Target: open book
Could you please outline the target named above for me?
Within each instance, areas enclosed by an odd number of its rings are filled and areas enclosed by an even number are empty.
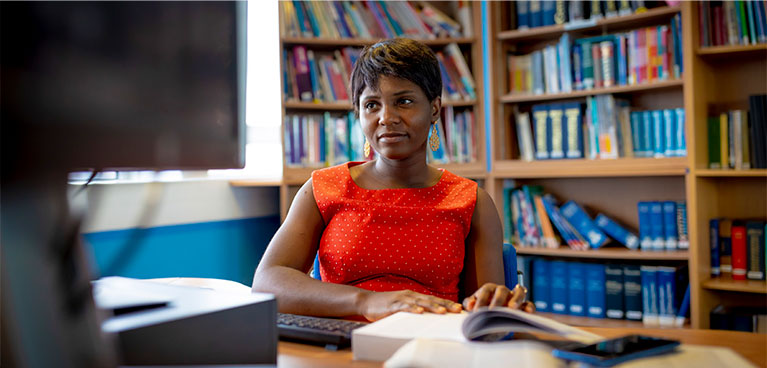
[[[465,342],[485,338],[490,335],[505,334],[512,332],[533,332],[553,334],[569,340],[585,343],[591,343],[604,339],[599,336],[555,321],[544,317],[506,308],[497,308],[489,309],[483,308],[471,313],[425,314],[397,313],[353,331],[352,336],[352,348],[354,359],[363,360],[383,361],[389,358],[402,346],[415,338]]]

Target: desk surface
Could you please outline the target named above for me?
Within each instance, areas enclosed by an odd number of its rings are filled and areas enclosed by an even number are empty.
[[[628,334],[639,334],[676,339],[688,344],[729,347],[759,367],[767,367],[767,334],[756,334],[730,331],[708,330],[680,329],[617,328],[607,328],[583,327],[583,329],[606,337],[615,337]],[[280,341],[278,351],[278,367],[380,367],[382,362],[352,361],[352,353],[350,349],[338,351],[328,351],[321,347]]]

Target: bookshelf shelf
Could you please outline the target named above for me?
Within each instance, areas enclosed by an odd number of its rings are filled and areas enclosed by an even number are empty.
[[[582,251],[563,246],[564,247],[557,248],[515,247],[518,255],[528,255],[571,258],[604,259],[625,260],[647,260],[670,261],[687,261],[689,258],[689,251],[638,251],[625,248],[606,248]]]
[[[706,289],[712,290],[729,291],[762,294],[767,294],[767,282],[756,280],[735,280],[725,277],[721,277],[719,278],[712,278],[702,283],[702,287]]]
[[[727,170],[705,169],[700,170],[696,170],[694,174],[698,177],[746,177],[767,178],[767,169],[736,170]]]
[[[584,97],[605,94],[632,93],[634,92],[647,91],[671,88],[681,88],[684,84],[683,80],[679,79],[625,86],[619,86],[570,92],[568,93],[545,94],[535,95],[531,94],[525,95],[506,94],[500,98],[501,102],[506,103],[512,103],[535,102],[543,101],[567,99]]]
[[[332,48],[352,46],[362,47],[376,43],[379,39],[346,38],[335,38],[331,39],[325,38],[282,37],[281,41],[284,46],[299,45],[306,45],[314,47],[328,47]],[[462,37],[458,38],[416,39],[429,46],[443,46],[454,42],[460,45],[465,44],[472,44],[477,41],[475,37]]]
[[[284,108],[290,110],[320,110],[325,111],[329,110],[338,111],[348,111],[352,110],[351,101],[326,102],[314,103],[315,102],[293,101],[287,101],[283,103]],[[456,107],[460,107],[475,106],[477,102],[476,100],[446,100],[441,103],[443,107],[449,106]]]
[[[530,162],[518,160],[495,161],[492,175],[499,178],[549,178],[572,177],[615,177],[638,176],[682,176],[687,172],[687,157],[675,157],[673,158],[623,158],[611,160],[566,159],[558,160],[543,160]]]
[[[325,111],[329,110],[342,111],[348,111],[352,109],[351,102],[347,101],[333,102],[322,102],[318,103],[310,102],[290,101],[286,101],[283,105],[285,109],[300,110],[320,110]]]
[[[509,30],[501,32],[497,34],[497,39],[501,41],[513,42],[528,41],[540,41],[553,40],[559,38],[565,31],[578,32],[600,31],[607,32],[620,29],[635,28],[656,23],[664,19],[669,18],[680,11],[681,6],[673,6],[669,7],[662,7],[651,9],[645,12],[623,16],[602,19],[594,22],[585,22],[577,24],[554,25],[520,30]]]
[[[640,321],[623,320],[604,318],[597,318],[565,315],[553,313],[541,312],[535,312],[542,316],[553,319],[559,322],[578,327],[599,327],[622,328],[642,328],[647,327]],[[656,328],[658,326],[651,326]]]
[[[763,54],[767,57],[767,44],[763,43],[762,44],[748,45],[717,46],[702,47],[696,50],[697,54],[702,56],[711,55],[728,55],[737,54],[739,55],[748,53],[759,54]]]

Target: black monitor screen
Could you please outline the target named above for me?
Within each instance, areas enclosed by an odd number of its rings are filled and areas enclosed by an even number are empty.
[[[69,169],[104,168],[153,168],[162,169],[223,168],[242,167],[244,155],[245,3],[224,2],[3,2],[2,7],[1,100],[3,134],[4,154],[13,152],[15,165],[50,166]]]

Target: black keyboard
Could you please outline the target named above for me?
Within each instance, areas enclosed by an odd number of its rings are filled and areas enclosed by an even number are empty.
[[[277,324],[280,339],[323,345],[328,349],[335,350],[350,346],[352,330],[366,325],[368,323],[345,320],[278,313]]]

